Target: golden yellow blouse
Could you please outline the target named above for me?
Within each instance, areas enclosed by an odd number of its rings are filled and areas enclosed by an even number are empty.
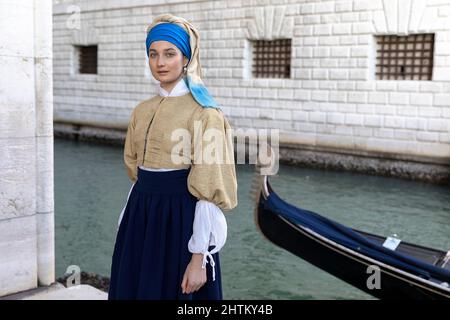
[[[191,168],[188,178],[188,191],[198,199],[212,202],[223,210],[230,210],[237,206],[237,184],[234,160],[233,144],[229,132],[231,128],[226,118],[220,110],[213,108],[204,108],[195,101],[191,93],[180,96],[171,96],[163,97],[158,95],[140,103],[133,109],[127,131],[124,149],[124,161],[128,176],[133,182],[137,180],[137,166],[143,166],[152,168],[183,169]],[[172,153],[179,148],[181,140],[180,132],[188,133],[191,140],[189,152],[184,153],[176,151],[181,154],[182,163],[174,163]],[[223,146],[223,155],[222,162],[216,162],[199,161],[199,155],[206,155],[211,154],[211,142]],[[210,130],[221,135],[213,135],[220,138],[219,144],[214,138],[210,140],[210,135],[202,135]],[[196,139],[202,139],[200,145]]]

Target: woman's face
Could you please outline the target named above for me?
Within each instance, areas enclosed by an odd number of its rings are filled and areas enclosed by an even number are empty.
[[[173,83],[176,83],[183,74],[183,67],[187,64],[188,60],[176,46],[168,41],[161,40],[159,41],[155,41],[150,45],[149,54],[149,63],[152,74],[156,80],[160,81],[162,85],[169,86]]]

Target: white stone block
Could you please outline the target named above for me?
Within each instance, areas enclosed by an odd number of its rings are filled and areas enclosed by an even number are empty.
[[[376,128],[372,131],[374,132],[373,136],[377,138],[389,139],[393,139],[394,135],[394,130],[392,129],[380,128]]]
[[[337,1],[336,4],[335,11],[339,13],[342,12],[348,12],[352,11],[352,1]]]
[[[450,153],[450,145],[435,143],[424,142],[418,146],[418,152],[417,152],[419,155],[428,156],[432,154],[437,157],[447,158]]]
[[[316,36],[331,35],[332,26],[327,24],[328,25],[315,25],[314,28],[314,35]]]
[[[334,24],[332,28],[332,34],[335,35],[347,35],[351,34],[351,25],[350,23],[346,23],[344,24]]]
[[[322,112],[321,112],[313,111],[315,112],[310,112],[309,116],[309,120],[314,123],[325,123],[326,121],[326,113]]]
[[[292,111],[292,120],[296,121],[300,121],[307,122],[308,120],[308,112],[304,111]]]
[[[313,72],[312,78],[315,79],[320,80],[324,80],[328,79],[328,70],[326,69],[314,69]]]
[[[404,140],[413,141],[416,137],[416,133],[415,131],[403,130],[395,130],[394,133],[394,138],[400,140]]]
[[[450,130],[450,123],[448,120],[440,119],[428,119],[428,130],[430,131],[434,131],[449,132]]]
[[[433,80],[438,81],[450,81],[450,67],[436,67],[434,72],[433,75]]]
[[[384,11],[375,11],[373,15],[373,20],[375,31],[375,32],[379,34],[383,34],[387,32],[386,18],[385,17]]]
[[[294,96],[294,92],[290,89],[279,89],[278,91],[278,95],[277,95],[279,99],[285,99],[292,100]]]
[[[275,119],[278,120],[282,120],[291,121],[292,119],[292,111],[290,110],[277,110],[275,113]]]
[[[352,69],[351,71],[350,69],[349,79],[356,80],[367,80],[368,78],[368,70],[364,69]]]
[[[385,116],[384,121],[384,127],[391,128],[404,128],[405,126],[405,119],[401,117],[397,117]]]
[[[429,107],[419,106],[418,109],[418,115],[422,117],[430,117],[437,118],[441,116],[442,112],[442,107]]]
[[[364,123],[363,121],[364,126],[375,127],[381,127],[383,119],[382,116],[376,115],[364,115]]]
[[[307,90],[302,90],[297,89],[294,93],[294,99],[300,101],[307,101],[311,99],[311,91]]]
[[[314,9],[314,13],[320,13],[318,14],[329,13],[333,13],[335,10],[335,2],[333,1],[329,1],[325,2],[320,2],[315,4]]]
[[[36,58],[35,70],[36,114],[36,130],[35,134],[38,136],[49,136],[53,135],[53,88],[52,65],[52,60],[48,58]]]
[[[384,8],[384,12],[386,17],[387,25],[387,31],[394,34],[398,32],[398,8],[397,1],[387,0],[383,0]]]
[[[364,117],[362,115],[354,114],[346,114],[345,117],[345,124],[350,125],[362,125]]]
[[[374,28],[372,23],[368,22],[364,22],[360,23],[354,23],[352,26],[352,30],[353,34],[373,34],[374,32]]]
[[[352,148],[353,144],[353,139],[352,137],[339,135],[339,136],[332,134],[317,134],[317,145],[319,146],[335,148]]]
[[[411,5],[412,0],[398,0],[398,8],[400,15],[399,13],[398,20],[398,33],[401,34],[407,34],[408,32],[408,27],[410,15]]]
[[[376,84],[376,89],[379,91],[396,91],[397,89],[397,81],[377,81]]]
[[[11,294],[37,287],[37,255],[36,248],[37,244],[36,239],[36,218],[34,214],[30,216],[13,218],[0,220],[0,250],[1,254],[0,273],[0,296]]]
[[[431,106],[433,102],[433,95],[431,94],[411,94],[410,98],[411,104],[412,105],[418,105]]]
[[[409,105],[405,105],[403,106],[398,106],[396,107],[397,111],[397,115],[402,116],[408,117],[415,116],[413,117],[417,116],[418,111],[418,107]]]
[[[55,258],[54,235],[55,230],[54,219],[54,211],[46,213],[39,213],[36,215],[37,239],[37,269],[38,282],[40,286],[50,286],[55,280]]]
[[[301,13],[304,14],[310,14],[314,13],[314,4],[302,4],[301,7]]]
[[[427,5],[427,1],[419,1],[415,0],[417,1],[412,1],[411,8],[411,15],[409,21],[409,26],[408,31],[411,33],[416,33],[419,29],[419,24],[422,20],[425,9]]]
[[[0,153],[2,156],[2,160],[0,163],[0,193],[2,196],[2,201],[0,201],[0,220],[18,217],[33,215],[36,211],[36,187],[35,183],[36,179],[35,162],[35,139],[31,138],[26,138],[18,139],[0,139]]]
[[[386,104],[387,102],[387,94],[384,92],[369,92],[368,95],[368,101],[369,103],[380,104]]]
[[[354,57],[368,57],[369,53],[368,47],[366,46],[358,46],[356,47],[352,47],[351,50],[351,56]]]
[[[367,103],[367,93],[363,92],[349,92],[348,95],[348,102],[353,103]]]
[[[34,36],[33,32],[34,28],[33,1],[22,1],[4,1],[0,2],[0,30],[3,30],[0,34],[0,56],[25,57],[33,57],[34,53]],[[1,72],[2,76],[7,73]]]
[[[450,94],[438,94],[434,95],[434,105],[437,106],[450,106]]]
[[[338,135],[342,135],[353,136],[354,138],[354,132],[358,127],[347,126],[343,125],[336,125],[335,128],[334,133]]]
[[[329,95],[329,101],[332,102],[346,102],[347,98],[347,92],[341,91],[331,91]]]
[[[350,55],[350,49],[347,47],[334,47],[332,48],[331,49],[331,54],[330,52],[331,57],[349,57]]]
[[[419,132],[421,131],[417,132],[417,139],[418,141],[429,142],[438,142],[439,138],[439,134],[435,132]]]
[[[393,92],[389,94],[389,102],[390,104],[399,105],[404,105],[409,104],[409,95],[410,94]]]
[[[347,70],[335,69],[330,69],[329,72],[329,78],[332,80],[347,80],[348,78],[348,72]]]
[[[52,52],[52,4],[53,6],[52,0],[41,0],[38,5],[34,6],[34,48],[34,57],[39,58],[52,58],[53,55]],[[23,24],[26,21],[22,21]]]
[[[419,82],[415,81],[398,81],[398,91],[412,92],[416,92],[419,91]]]
[[[355,127],[354,130],[354,135],[358,137],[372,137],[373,135],[373,130],[372,128],[362,127]]]
[[[36,161],[37,165],[36,170],[37,177],[36,182],[36,209],[38,213],[48,213],[54,211],[54,176],[53,171],[54,163],[53,159],[54,149],[54,139],[52,135],[48,137],[36,137]]]
[[[348,12],[350,13],[345,13],[341,14],[341,21],[344,22],[355,22],[359,21],[359,13],[355,12]]]
[[[312,92],[311,99],[313,101],[328,101],[328,91],[317,90]]]
[[[355,0],[353,6],[353,10],[356,11],[365,11],[370,9],[370,1],[366,0]]]
[[[326,116],[326,121],[327,123],[343,125],[345,122],[345,115],[340,113],[332,112],[334,113],[327,113]]]
[[[405,128],[407,129],[411,129],[425,131],[427,130],[427,121],[426,119],[416,118],[411,118],[407,117],[405,121]]]

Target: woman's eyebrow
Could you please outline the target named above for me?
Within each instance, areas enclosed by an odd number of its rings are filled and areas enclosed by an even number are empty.
[[[168,48],[166,49],[162,50],[165,51],[176,50],[173,48]],[[150,51],[157,52],[159,52],[155,49],[150,49]]]

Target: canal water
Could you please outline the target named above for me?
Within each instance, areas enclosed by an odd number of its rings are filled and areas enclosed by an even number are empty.
[[[398,179],[343,172],[324,171],[285,166],[280,166],[279,174],[270,181],[279,195],[289,202],[336,220],[348,226],[365,231],[382,235],[396,234],[401,240],[446,250],[450,249],[450,191],[448,187]],[[122,148],[69,140],[55,139],[55,207],[56,277],[62,276],[69,265],[78,265],[82,271],[93,272],[109,277],[111,260],[115,238],[118,217],[126,200],[131,183],[127,177],[123,163]],[[255,227],[253,216],[253,204],[249,197],[253,168],[249,165],[237,165],[239,202],[238,207],[226,214],[228,225],[228,241],[220,253],[224,299],[371,299],[373,298],[268,242]]]

